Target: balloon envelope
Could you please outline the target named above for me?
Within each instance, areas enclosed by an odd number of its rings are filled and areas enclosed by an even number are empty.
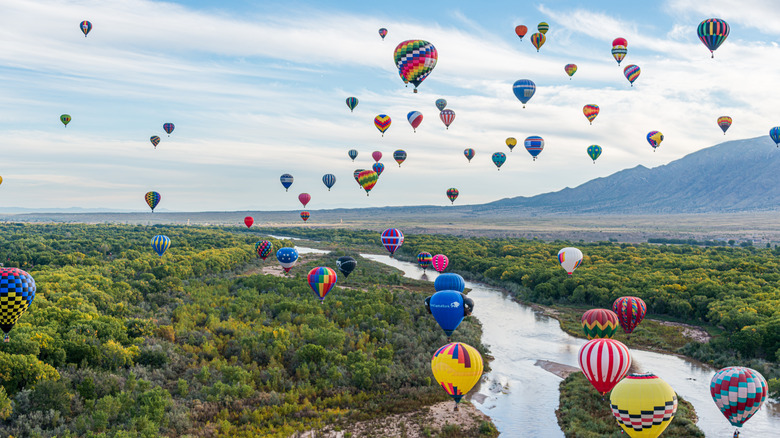
[[[438,254],[432,257],[432,265],[436,271],[440,273],[444,271],[448,267],[449,260],[447,256],[442,254]]]
[[[468,159],[469,163],[474,156],[475,156],[475,152],[473,148],[468,148],[464,150],[464,156]]]
[[[5,333],[4,338],[7,343],[10,340],[8,334],[18,320],[27,310],[35,298],[36,289],[36,285],[32,276],[25,271],[17,268],[9,267],[0,267],[0,329]]]
[[[451,188],[447,189],[446,194],[449,200],[454,204],[454,202],[457,198],[459,195],[459,190],[456,188]]]
[[[386,28],[380,28],[378,31],[379,34],[382,39],[383,41],[386,35],[387,35],[388,31]]]
[[[661,143],[664,139],[664,137],[662,133],[658,131],[652,131],[647,134],[647,139],[648,143],[652,146],[654,150],[658,147],[659,147]]]
[[[725,40],[728,36],[730,31],[730,27],[723,19],[711,18],[701,22],[697,29],[697,35],[702,42],[711,52],[714,59],[714,52]]]
[[[151,246],[154,251],[160,256],[164,254],[170,246],[171,242],[167,236],[161,235],[157,235],[152,238],[151,242]]]
[[[549,24],[545,22],[540,22],[537,27],[538,31],[543,34],[546,34],[549,28]]]
[[[728,116],[722,116],[717,119],[717,123],[718,125],[722,130],[725,136],[726,131],[728,130],[732,123],[732,118]]]
[[[407,156],[407,153],[403,150],[398,150],[394,151],[393,156],[394,160],[398,163],[399,167],[400,167],[402,163],[406,160]]]
[[[728,367],[717,371],[711,380],[710,387],[711,396],[719,409],[733,426],[740,427],[758,411],[768,396],[768,384],[762,375],[751,368],[739,367]]]
[[[540,33],[535,33],[531,35],[531,42],[533,46],[537,49],[537,53],[539,50],[543,45],[546,41],[546,37],[544,33],[538,32]]]
[[[382,243],[385,247],[390,253],[391,257],[396,251],[404,242],[404,237],[401,231],[395,228],[385,229],[381,235],[381,239]]]
[[[244,218],[244,222],[247,227],[249,228],[253,225],[254,221],[253,217],[249,216],[248,216]]]
[[[449,337],[462,321],[464,317],[463,295],[459,292],[452,290],[444,290],[437,292],[426,301],[426,306],[445,333]]]
[[[520,25],[516,26],[515,31],[520,40],[526,35],[528,30],[527,26],[523,25]]]
[[[619,322],[625,333],[630,334],[643,319],[646,313],[646,304],[641,298],[630,296],[617,298],[613,304],[612,309],[618,317]]]
[[[516,97],[523,103],[523,108],[525,105],[535,93],[536,87],[534,82],[530,80],[526,79],[521,79],[516,81],[513,85],[513,91]]]
[[[506,160],[506,155],[502,152],[497,152],[492,155],[492,160],[493,162],[499,170]]]
[[[770,129],[769,134],[772,139],[776,144],[776,145],[780,146],[780,127],[774,127]]]
[[[678,402],[676,394],[669,384],[651,373],[645,374],[632,374],[627,376],[614,387],[610,396],[610,406],[613,415],[622,429],[630,438],[657,438],[668,426],[676,413]]]
[[[291,268],[295,265],[299,256],[297,249],[288,247],[283,247],[278,250],[276,254],[278,260],[280,264],[283,268],[285,272],[289,272]]]
[[[66,127],[71,120],[72,120],[70,115],[66,114],[62,114],[60,117],[61,122],[62,122]]]
[[[431,73],[437,62],[438,55],[435,47],[429,42],[422,40],[409,40],[399,43],[394,52],[394,61],[401,77],[406,82],[414,84],[414,92],[417,93],[417,88],[426,77]]]
[[[600,110],[598,105],[592,104],[588,104],[583,107],[583,113],[588,120],[592,125],[592,122],[596,117],[599,113]]]
[[[614,46],[611,51],[612,55],[617,62],[619,66],[621,64],[620,63],[625,57],[627,53],[627,48],[624,46]]]
[[[379,151],[375,151],[373,152],[372,153],[372,158],[377,162],[379,162],[380,161],[382,157],[382,153]]]
[[[310,213],[307,211],[302,211],[300,214],[301,219],[305,222],[310,218]]]
[[[160,143],[161,139],[159,136],[151,136],[150,139],[150,141],[156,149],[156,146]]]
[[[516,145],[517,143],[517,141],[514,137],[510,137],[505,140],[506,144],[509,148],[511,152]]]
[[[447,101],[445,99],[441,98],[440,98],[435,101],[435,105],[439,111],[440,111],[444,110],[447,105]]]
[[[390,117],[384,114],[379,114],[381,115],[376,116],[374,120],[375,127],[381,132],[383,136],[386,131],[390,126],[392,121]]]
[[[539,136],[528,136],[524,141],[524,145],[526,149],[533,158],[535,160],[537,156],[541,153],[544,147],[544,139]]]
[[[577,65],[575,64],[567,64],[564,68],[564,69],[568,76],[572,77],[573,75],[577,70]]]
[[[599,393],[606,394],[626,375],[631,364],[631,358],[627,347],[621,342],[611,339],[592,339],[583,345],[579,352],[579,365],[586,377]]]
[[[482,357],[476,349],[466,344],[455,342],[443,346],[434,353],[431,363],[432,371],[436,380],[449,395],[458,403],[464,395],[466,395],[481,378],[483,369]]]
[[[465,282],[462,276],[458,274],[452,273],[442,273],[436,277],[434,283],[434,287],[436,291],[450,290],[455,291],[462,293],[465,288]]]
[[[331,187],[332,188],[336,181],[336,179],[335,175],[331,174],[325,174],[322,178],[323,184],[327,187],[330,192]]]
[[[381,162],[377,162],[372,165],[372,169],[377,173],[378,177],[379,175],[380,177],[383,172],[385,167],[384,166]]]
[[[322,301],[337,282],[337,274],[331,267],[314,267],[308,274],[308,283],[315,295]]]
[[[153,213],[154,209],[159,203],[161,199],[161,196],[158,192],[154,191],[150,191],[145,194],[145,200],[148,205],[151,209]]]
[[[560,250],[558,254],[558,260],[563,268],[564,268],[569,275],[572,275],[574,271],[582,263],[583,255],[579,249],[571,247],[567,247]]]
[[[354,149],[352,149],[348,151],[348,155],[351,159],[353,162],[355,159],[358,155],[358,151]]]
[[[256,243],[256,250],[257,254],[262,260],[266,260],[266,259],[273,247],[270,241],[264,240]]]
[[[613,311],[606,309],[590,309],[583,314],[581,321],[584,333],[588,339],[607,338],[611,338],[617,330],[619,323],[617,315]]]
[[[624,74],[626,78],[631,84],[632,87],[634,82],[639,76],[642,70],[637,66],[632,64],[625,67],[624,70]]]
[[[305,208],[308,203],[310,202],[311,198],[311,196],[307,193],[300,193],[298,197],[299,200],[302,204],[304,208]]]
[[[593,160],[594,164],[596,160],[602,153],[602,148],[598,145],[592,145],[587,148],[587,152],[588,156]]]
[[[346,278],[351,274],[356,267],[356,261],[353,257],[347,256],[343,256],[338,258],[336,263],[339,270],[344,276]]]
[[[165,123],[163,126],[163,128],[167,134],[171,134],[175,128],[175,125],[172,123]]]
[[[358,99],[355,97],[348,97],[346,100],[346,104],[350,110],[352,112],[354,109],[358,104]]]
[[[612,45],[613,47],[618,46],[623,46],[627,47],[627,40],[624,38],[620,37],[613,39]]]
[[[293,183],[294,179],[292,175],[288,174],[282,174],[280,178],[281,183],[286,190],[286,192]]]
[[[455,112],[450,109],[446,109],[440,112],[440,118],[445,125],[447,129],[454,120],[455,116]]]
[[[367,195],[375,185],[378,179],[378,175],[375,171],[371,170],[365,170],[360,172],[358,176],[358,181],[362,188],[366,191]]]
[[[432,266],[432,257],[431,253],[426,252],[422,252],[417,255],[417,258],[419,267],[423,269],[424,271]]]
[[[80,28],[83,33],[86,38],[88,34],[91,30],[92,26],[91,22],[85,20],[80,23]]]
[[[423,119],[423,115],[418,111],[412,111],[407,114],[407,119],[410,124],[413,128],[414,132],[416,132],[416,128],[419,126]]]

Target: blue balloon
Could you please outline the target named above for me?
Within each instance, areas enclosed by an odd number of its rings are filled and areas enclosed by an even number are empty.
[[[294,180],[293,176],[289,174],[283,174],[280,178],[281,183],[286,190],[287,191],[292,184]]]
[[[770,130],[769,134],[773,141],[775,141],[776,145],[780,148],[780,127],[774,127]]]
[[[463,278],[458,274],[452,273],[444,273],[446,274],[441,274],[435,279],[434,286],[436,291],[454,290],[463,293],[465,286],[465,282]]]
[[[278,250],[276,255],[280,265],[284,268],[285,272],[289,272],[289,271],[295,264],[297,260],[299,255],[297,249],[288,247],[283,247]]]
[[[536,87],[534,82],[530,80],[526,79],[522,79],[515,82],[513,86],[513,91],[516,97],[525,105],[535,93]]]
[[[444,290],[436,293],[426,301],[426,306],[438,323],[448,337],[452,335],[453,331],[459,326],[464,317],[464,296],[459,292],[452,290]]]
[[[336,180],[336,179],[335,175],[331,174],[325,174],[322,178],[323,183],[325,184],[329,191],[330,191],[331,187],[335,184]]]
[[[171,242],[167,236],[163,235],[158,235],[153,237],[151,241],[151,245],[153,249],[158,255],[162,257],[163,255],[170,246]]]
[[[354,161],[355,159],[358,155],[358,151],[354,149],[352,149],[348,151],[348,156]]]

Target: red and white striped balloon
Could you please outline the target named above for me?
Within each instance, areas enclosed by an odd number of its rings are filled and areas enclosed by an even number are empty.
[[[611,339],[591,339],[581,347],[579,354],[579,365],[586,377],[595,388],[603,395],[610,391],[627,374],[632,361],[627,347],[621,342]]]

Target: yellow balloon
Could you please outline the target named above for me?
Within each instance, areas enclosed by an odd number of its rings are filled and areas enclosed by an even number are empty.
[[[507,146],[511,146],[512,147],[516,146],[517,142],[517,141],[514,137],[510,137],[506,139],[506,142]]]
[[[0,184],[2,184],[3,180],[3,179],[0,175]]]
[[[657,438],[667,427],[675,415],[678,403],[676,394],[670,385],[652,373],[646,374],[630,374],[618,383],[612,391],[610,398],[610,406],[614,417],[625,432],[632,438]]]
[[[480,353],[474,348],[464,343],[454,342],[443,346],[435,352],[431,362],[432,371],[436,380],[455,401],[457,411],[457,404],[465,394],[467,394],[480,379],[483,371],[483,362]]]

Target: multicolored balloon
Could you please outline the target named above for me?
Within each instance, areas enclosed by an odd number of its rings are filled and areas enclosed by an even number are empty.
[[[302,211],[300,214],[301,219],[305,222],[310,218],[310,213],[307,211]]]
[[[506,155],[502,152],[497,152],[492,155],[492,160],[500,172],[500,167],[503,165],[506,160]]]
[[[618,65],[620,65],[620,63],[625,57],[627,53],[627,48],[624,46],[614,46],[611,50],[611,52],[615,60],[617,61]]]
[[[545,22],[540,22],[537,27],[538,31],[543,34],[546,34],[549,29],[549,24]]]
[[[584,344],[580,349],[578,358],[580,367],[588,380],[600,394],[604,395],[612,389],[628,372],[631,362],[631,358],[628,348],[621,342],[607,338],[605,339],[593,339]]]
[[[565,270],[570,277],[576,269],[581,265],[583,258],[583,254],[579,249],[572,247],[565,247],[559,251],[558,256],[558,260],[561,265]]]
[[[573,75],[577,70],[577,65],[575,64],[567,64],[564,68],[564,69],[566,73],[570,78],[570,81]]]
[[[381,132],[383,137],[384,134],[390,126],[392,121],[390,117],[384,114],[379,114],[381,115],[376,116],[374,120],[375,127]]]
[[[355,158],[358,156],[358,151],[354,149],[352,149],[348,151],[348,155],[354,163]]]
[[[440,118],[445,125],[446,129],[447,129],[454,120],[455,118],[455,113],[453,110],[449,109],[444,109],[444,110],[440,112]]]
[[[91,30],[92,26],[91,22],[85,20],[80,23],[80,28],[86,38],[88,34]]]
[[[356,261],[353,257],[347,256],[343,256],[338,258],[336,263],[339,270],[344,276],[345,279],[353,272],[356,267]]]
[[[461,275],[453,273],[442,273],[436,277],[434,283],[434,287],[436,291],[452,290],[462,293],[465,289],[465,281]],[[470,315],[470,309],[469,312]]]
[[[382,154],[380,151],[376,151],[372,152],[372,158],[376,161],[374,162],[379,162],[381,159],[383,155]]]
[[[473,309],[473,300],[466,297],[460,292],[453,290],[442,290],[437,292],[430,297],[426,298],[425,303],[426,310],[433,315],[435,319],[447,336],[449,338],[462,321],[467,314],[467,310],[466,300],[470,301],[470,308]]]
[[[626,78],[630,83],[633,88],[633,83],[639,76],[642,70],[638,66],[631,64],[624,68],[624,74]]]
[[[453,205],[455,203],[454,202],[457,198],[459,196],[459,192],[457,188],[451,188],[447,189],[446,194],[446,195]]]
[[[267,240],[264,240],[256,243],[256,253],[262,260],[266,260],[266,259],[270,252],[274,248],[271,242]]]
[[[523,108],[525,108],[525,104],[532,98],[535,93],[536,87],[534,82],[530,80],[526,79],[522,79],[516,81],[513,85],[513,91],[518,100],[520,100],[523,104]]]
[[[717,122],[718,125],[722,130],[725,136],[727,130],[728,130],[732,123],[732,118],[728,116],[720,116],[722,117],[718,117]]]
[[[517,35],[520,38],[521,42],[523,38],[527,33],[528,29],[527,26],[523,25],[519,25],[515,27],[515,31]]]
[[[443,254],[438,254],[432,257],[432,265],[437,272],[441,273],[447,268],[449,261],[448,257]]]
[[[656,438],[662,434],[674,417],[678,406],[678,400],[675,392],[670,385],[652,373],[644,374],[629,374],[614,387],[610,396],[610,406],[613,415],[624,432],[631,437]]]
[[[769,134],[772,139],[776,144],[777,147],[780,147],[780,127],[774,127],[770,129]]]
[[[28,309],[35,297],[36,289],[36,284],[32,276],[22,269],[10,267],[0,267],[0,328],[4,333],[4,342],[10,342],[9,333],[19,319]]]
[[[150,191],[145,194],[145,200],[148,206],[150,207],[153,213],[154,209],[159,203],[161,199],[161,195],[158,192],[154,191]]]
[[[156,149],[156,146],[160,143],[161,139],[160,137],[155,135],[150,137],[150,141]]]
[[[587,339],[612,338],[616,331],[619,324],[618,317],[613,311],[606,309],[590,309],[584,313],[581,319],[584,334],[586,335]]]
[[[372,169],[377,173],[378,177],[379,175],[380,177],[383,172],[385,167],[381,162],[377,162],[372,165]]]
[[[731,366],[717,371],[711,380],[710,387],[711,396],[719,409],[733,426],[740,427],[758,411],[768,396],[768,384],[762,375],[754,369],[743,367]]]
[[[510,137],[505,140],[506,144],[510,150],[510,152],[514,150],[512,149],[516,146],[517,142],[517,141],[514,137]]]
[[[297,249],[288,247],[283,247],[278,250],[276,254],[277,259],[284,270],[284,272],[289,272],[296,263],[298,259],[299,255]]]
[[[386,28],[380,28],[378,31],[379,34],[382,39],[383,41],[386,35],[387,35],[388,31]]]
[[[597,158],[601,155],[602,151],[602,148],[598,145],[592,145],[587,148],[587,152],[588,156],[592,159],[594,164],[595,164]]]
[[[335,175],[331,174],[324,174],[322,178],[323,184],[328,188],[328,192],[332,188],[336,181],[336,179]]]
[[[432,371],[436,380],[442,387],[456,402],[455,410],[459,409],[457,405],[465,394],[466,395],[481,378],[483,369],[482,357],[476,349],[464,343],[455,342],[447,344],[436,351],[431,362]]]
[[[665,139],[662,133],[658,131],[652,131],[647,134],[647,140],[649,144],[653,147],[653,151],[655,152],[656,148],[660,146],[661,142]]]
[[[390,257],[392,257],[399,247],[403,244],[404,240],[404,236],[400,230],[394,228],[390,228],[385,230],[381,235],[381,239],[382,243],[386,249],[390,252]]]
[[[641,298],[630,296],[617,298],[613,304],[612,309],[618,317],[620,325],[626,334],[631,334],[639,323],[642,321],[646,314],[646,304]]]
[[[289,187],[293,184],[294,179],[292,175],[288,174],[285,174],[281,175],[280,180],[281,183],[285,189],[285,191],[288,191]]]
[[[401,164],[405,161],[407,157],[407,153],[403,150],[398,150],[394,151],[393,156],[394,160],[398,163],[399,167],[401,167]]]
[[[596,118],[599,113],[600,110],[598,105],[592,104],[588,104],[583,107],[583,113],[590,123],[592,125],[592,121]]]
[[[352,112],[359,102],[357,98],[355,97],[348,97],[346,100],[346,104],[350,110]]]
[[[302,204],[305,209],[306,205],[310,202],[311,198],[310,194],[306,193],[300,193],[298,197],[299,200]]]
[[[627,47],[627,40],[624,38],[620,37],[613,39],[612,45],[613,47],[618,46],[623,46]]]
[[[439,111],[440,111],[444,110],[447,105],[447,101],[445,99],[441,98],[440,98],[435,101],[435,105]]]
[[[417,255],[417,259],[419,267],[423,269],[424,271],[431,267],[432,265],[432,257],[431,253],[426,252],[422,252]]]
[[[163,126],[163,128],[170,138],[170,134],[174,131],[175,127],[174,124],[169,122],[170,123],[165,123]]]
[[[369,193],[375,185],[378,179],[378,175],[375,171],[371,170],[363,170],[358,175],[358,182],[362,188],[366,191],[367,196],[369,196]]]
[[[410,124],[413,128],[413,130],[416,134],[416,129],[421,123],[423,119],[423,115],[420,112],[416,111],[412,111],[407,114],[407,119]]]
[[[155,251],[161,258],[170,246],[171,242],[167,236],[163,235],[157,235],[152,238],[151,243],[151,248]]]
[[[326,296],[337,282],[337,274],[331,267],[316,267],[309,271],[307,278],[309,285],[317,298],[319,298],[322,304]]]
[[[698,36],[702,43],[712,52],[712,58],[714,58],[714,51],[725,41],[729,34],[730,30],[728,23],[721,19],[713,18],[702,21],[699,25],[697,31]]]
[[[60,120],[66,128],[69,122],[70,124],[71,119],[72,119],[70,115],[66,114],[62,114],[60,117]]]
[[[537,52],[539,52],[539,49],[543,46],[546,41],[546,38],[544,34],[539,32],[540,33],[535,33],[531,35],[531,42],[533,46],[537,49]]]
[[[528,136],[524,141],[524,145],[526,149],[533,158],[534,162],[537,156],[541,153],[544,148],[544,139],[539,136]]]
[[[394,61],[401,77],[405,83],[412,83],[414,86],[414,93],[417,93],[417,88],[422,82],[432,71],[436,65],[438,56],[435,47],[429,42],[422,40],[408,40],[400,43],[396,48],[394,52]]]
[[[247,228],[251,228],[254,222],[254,221],[253,217],[249,216],[248,216],[244,218],[244,222],[247,227]]]
[[[466,148],[464,151],[464,156],[468,159],[469,163],[471,160],[475,155],[475,150],[472,148]]]
[[[356,181],[361,189],[362,187],[361,183],[360,185],[359,177],[360,173],[364,171],[364,169],[357,169],[353,172],[353,176]]]

